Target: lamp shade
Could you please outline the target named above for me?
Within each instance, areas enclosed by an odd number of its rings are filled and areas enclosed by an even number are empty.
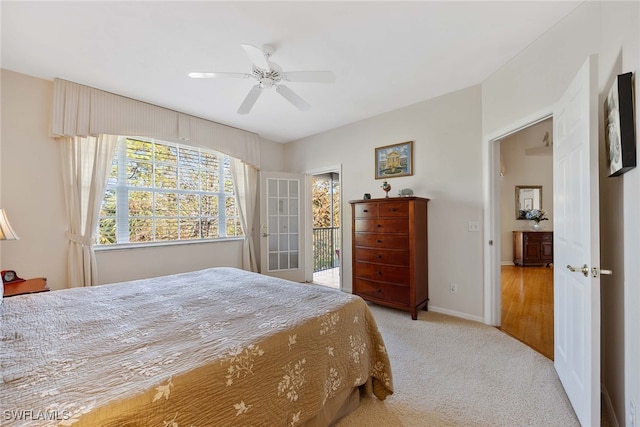
[[[0,209],[0,240],[15,240],[20,239],[12,228],[8,220],[4,209]]]

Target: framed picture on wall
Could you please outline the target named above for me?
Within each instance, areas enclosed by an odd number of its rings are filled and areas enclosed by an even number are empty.
[[[394,177],[408,176],[413,175],[413,141],[410,141],[402,143],[375,148],[375,179],[386,179]]]
[[[636,166],[636,150],[633,103],[633,73],[625,73],[617,76],[609,92],[604,106],[605,118],[605,139],[609,173],[609,177],[621,175]]]

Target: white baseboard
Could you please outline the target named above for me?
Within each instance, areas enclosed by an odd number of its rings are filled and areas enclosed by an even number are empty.
[[[619,427],[619,425],[610,397],[606,388],[604,384],[601,384],[601,390],[602,396],[604,403],[603,411],[607,411],[609,415],[611,422],[612,427]]]
[[[479,316],[469,315],[469,314],[453,310],[442,308],[437,307],[429,305],[428,310],[438,313],[445,314],[461,318],[468,320],[484,323],[484,319]]]
[[[515,264],[514,265],[513,261],[503,261],[502,260],[501,265],[514,266]]]

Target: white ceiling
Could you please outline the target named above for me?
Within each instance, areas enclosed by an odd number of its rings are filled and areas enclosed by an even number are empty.
[[[46,79],[58,77],[251,131],[278,142],[288,142],[480,83],[507,62],[581,3],[573,1],[498,1],[326,2],[225,2],[213,1],[193,2],[117,1],[101,2],[1,1],[2,68]],[[255,81],[248,79],[200,80],[187,77],[189,71],[251,72],[251,63],[241,47],[241,42],[260,46],[271,43],[277,50],[271,59],[287,71],[332,70],[338,78],[334,84],[286,83],[312,106],[309,111],[300,112],[273,90],[264,92],[248,115],[238,115],[236,111]]]

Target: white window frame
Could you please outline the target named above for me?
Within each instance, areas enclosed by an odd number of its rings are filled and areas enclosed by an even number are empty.
[[[188,145],[150,138],[123,136],[119,136],[116,151],[113,162],[117,165],[117,179],[109,178],[105,194],[105,198],[109,191],[116,191],[116,243],[99,243],[101,219],[114,217],[100,215],[97,233],[98,237],[97,248],[104,249],[127,246],[150,245],[168,245],[234,239],[244,237],[238,218],[238,202],[234,187],[231,193],[225,193],[225,170],[231,167],[231,156],[216,151]],[[143,216],[152,220],[153,239],[148,241],[130,242],[129,219],[137,217],[129,215],[129,191],[140,191],[151,192],[154,200],[157,193],[175,193],[179,195],[203,195],[217,197],[218,201],[218,237],[180,238],[180,207],[176,216],[168,217],[177,219],[178,225],[178,238],[173,240],[157,239],[155,227],[156,219],[166,219],[168,216],[156,216],[155,203],[152,202],[153,210],[151,216]],[[180,161],[176,160],[176,181],[176,188],[155,188],[155,169],[157,165],[166,165],[155,158],[155,150],[156,144],[174,147],[179,154],[180,148],[217,155],[219,159],[218,166],[218,191],[194,190],[180,189]],[[129,185],[127,181],[127,139],[153,143],[151,164],[153,169],[151,174],[152,180],[152,187]],[[234,217],[237,233],[232,236],[227,236],[227,214],[226,203],[229,198],[234,198],[236,210]]]

